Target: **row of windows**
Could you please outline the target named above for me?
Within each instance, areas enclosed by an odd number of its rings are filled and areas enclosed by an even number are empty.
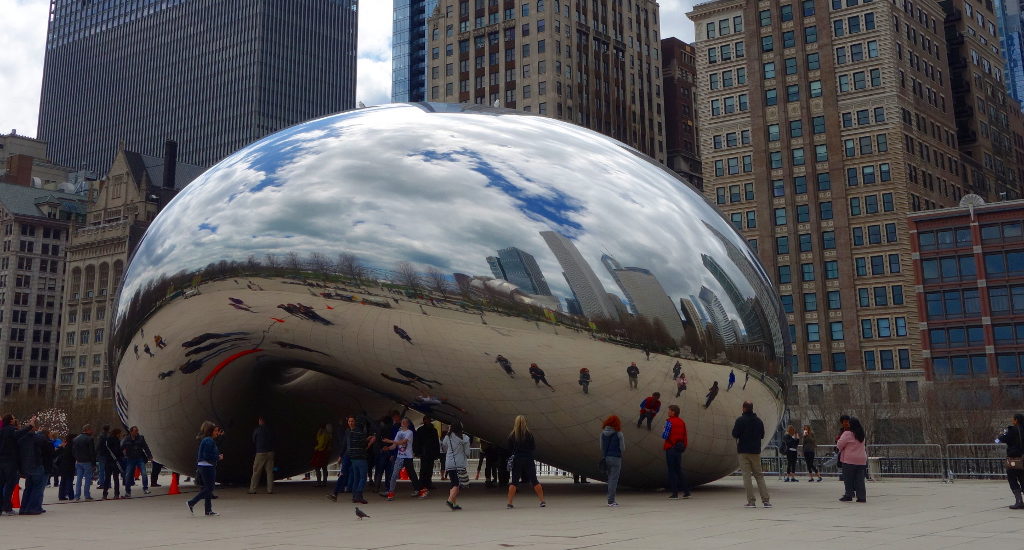
[[[730,157],[726,159],[720,159],[714,161],[715,176],[723,176],[727,174],[734,175],[741,173],[752,173],[752,155],[745,155],[741,157]]]
[[[855,275],[859,277],[874,276],[901,273],[901,267],[899,254],[894,253],[885,255],[874,255],[866,257],[858,257],[854,259],[855,269]]]
[[[837,47],[835,51],[836,64],[841,65],[858,62],[868,59],[874,59],[879,57],[879,50],[877,41],[871,40],[864,43],[856,43],[845,46]]]
[[[782,32],[782,39],[780,43],[782,48],[794,48],[796,45],[796,32],[792,30]],[[817,26],[805,26],[803,30],[805,44],[812,44],[818,41]],[[775,41],[773,35],[761,36],[761,52],[772,52],[775,48]]]
[[[791,183],[791,188],[793,193],[797,195],[806,194],[808,191],[807,176],[803,175],[793,176]],[[830,176],[828,173],[819,173],[814,176],[817,191],[827,191],[831,189]],[[780,179],[774,179],[770,182],[773,197],[781,197],[786,195],[786,188],[784,180]]]
[[[753,183],[745,183],[743,186],[743,192],[741,196],[740,185],[738,184],[731,185],[727,188],[724,186],[716,188],[716,199],[718,204],[725,204],[728,190],[728,202],[733,203],[740,202],[744,200],[749,201],[754,200],[755,196]]]
[[[992,286],[988,287],[988,292],[990,309],[993,316],[1013,314],[1015,315],[1024,314],[1024,285],[1012,285],[1008,286]]]
[[[807,161],[806,155],[804,147],[790,149],[790,158],[792,166],[803,166]],[[812,162],[828,162],[828,153],[827,144],[818,144],[813,147],[814,156]],[[780,151],[771,151],[769,154],[769,167],[772,169],[779,169],[783,168],[783,153]]]
[[[92,331],[93,338],[92,343],[99,343],[103,342],[104,336],[104,328],[98,328]],[[78,333],[78,342],[83,345],[90,343],[90,330],[83,330]],[[76,334],[73,330],[66,333],[66,344],[70,346],[75,345]]]
[[[935,230],[918,232],[918,242],[920,251],[928,251],[972,246],[972,239],[971,232],[969,227],[957,227]]]
[[[757,227],[756,216],[756,211],[751,210],[744,212],[734,212],[730,214],[730,221],[737,230],[744,230],[744,221],[747,229],[752,229]]]
[[[711,90],[715,90],[720,87],[727,88],[737,85],[744,85],[747,83],[746,68],[740,67],[733,70],[726,70],[719,73],[718,72],[709,74],[709,86]]]
[[[1024,370],[1024,352],[1021,353],[1001,353],[996,355],[996,362],[999,375],[1006,377],[1021,377]]]
[[[779,7],[778,17],[780,22],[787,22],[794,20],[794,8],[793,4],[786,4]],[[814,0],[803,0],[796,6],[803,17],[812,17],[815,13]],[[759,26],[764,27],[772,26],[772,11],[767,9],[759,11]]]
[[[895,210],[893,193],[881,193],[881,201],[879,201],[879,195],[874,194],[849,198],[850,210],[850,214],[852,217],[875,214],[881,212],[891,212]]]
[[[922,260],[922,275],[924,283],[954,282],[976,279],[977,273],[974,255],[960,255],[958,256],[948,256],[936,258],[927,258]]]
[[[826,300],[823,306],[829,310],[838,310],[842,308],[841,292],[836,290],[834,291],[827,291],[826,296]],[[817,293],[803,293],[803,311],[810,312],[818,310],[818,304]],[[794,313],[794,296],[788,295],[780,295],[780,299],[785,313]]]
[[[712,116],[718,116],[724,114],[731,114],[737,112],[746,112],[749,108],[748,94],[740,94],[737,96],[730,96],[711,100],[710,104]]]
[[[852,187],[861,184],[868,185],[876,183],[876,181],[885,182],[891,181],[891,168],[889,163],[881,163],[878,165],[866,165],[859,168],[851,167],[846,169],[846,175],[847,185]]]
[[[951,319],[979,316],[982,312],[978,288],[973,289],[957,289],[929,292],[925,293],[926,318],[930,320]]]
[[[883,370],[893,370],[898,365],[898,369],[908,369],[911,367],[910,362],[910,354],[908,348],[900,348],[896,350],[889,350],[885,349],[877,350],[865,350],[863,353],[865,370],[876,370],[877,367]]]
[[[810,222],[810,206],[805,204],[795,206],[795,219],[796,223],[806,223]],[[819,203],[819,219],[824,220],[828,220],[833,219],[832,201],[824,201]],[[774,225],[779,226],[787,225],[789,216],[785,207],[780,208],[775,208],[773,212],[774,216]]]
[[[716,31],[718,36],[725,36],[732,33],[739,33],[743,31],[743,23],[742,16],[735,16],[730,19],[722,19],[718,21],[717,26],[715,22],[706,23],[706,38],[710,39],[716,37]]]
[[[38,378],[47,379],[49,372],[49,367],[44,365],[30,365],[28,371],[28,377],[33,379]],[[6,378],[21,378],[23,373],[23,365],[19,364],[8,364],[6,368]]]
[[[788,122],[788,132],[790,138],[798,138],[804,136],[804,128],[802,120],[793,120]],[[826,128],[824,116],[816,116],[811,118],[811,131],[812,135],[817,135],[824,134]],[[767,127],[767,138],[769,142],[781,141],[781,128],[779,124],[769,124]]]
[[[709,48],[707,51],[708,64],[713,64],[723,61],[728,61],[734,59],[741,59],[745,57],[745,50],[744,43],[742,41],[731,44],[726,44],[716,47]]]
[[[935,377],[940,379],[957,378],[988,377],[987,357],[983,354],[978,355],[961,355],[932,357],[932,366]]]
[[[863,308],[870,307],[884,307],[890,305],[902,305],[904,301],[903,285],[893,285],[887,286],[864,287],[858,288],[858,306]]]
[[[908,336],[906,317],[899,317],[889,318],[885,318],[869,319],[861,319],[861,338],[866,339],[900,337]]]
[[[1022,232],[1022,222],[1009,222],[998,224],[987,224],[981,226],[981,236],[982,242],[1018,241],[1024,238],[1024,232]]]
[[[874,224],[861,227],[852,227],[852,246],[876,245],[883,243],[883,231],[884,230],[884,243],[893,243],[898,242],[897,227],[896,223],[887,223],[883,224]]]
[[[807,355],[807,372],[814,373],[819,373],[823,371],[822,358],[822,354],[812,353]],[[847,369],[846,352],[836,352],[831,354],[833,372],[845,372]],[[822,397],[815,393],[811,388],[821,388],[820,384],[808,386],[809,394],[809,402],[816,404],[821,403]],[[799,373],[798,356],[793,355],[791,361],[792,373]]]
[[[1024,275],[1024,250],[1009,251],[992,252],[984,254],[984,259],[987,278],[998,278]]]
[[[29,360],[48,361],[50,358],[50,348],[43,348],[31,347]],[[8,359],[17,360],[24,360],[24,348],[20,346],[8,346]]]
[[[837,260],[830,260],[823,262],[824,275],[826,280],[834,280],[839,278],[839,269]],[[815,266],[811,263],[803,263],[799,265],[800,273],[800,280],[804,282],[816,281]],[[792,273],[793,266],[787,265],[780,265],[777,269],[779,284],[790,284],[793,282]]]
[[[867,12],[862,15],[858,15],[837,19],[832,22],[834,37],[840,37],[847,35],[854,34],[875,29],[875,16],[874,12]]]
[[[813,239],[812,234],[807,233],[797,235],[797,247],[799,252],[811,252],[813,249]],[[827,250],[831,250],[836,248],[835,232],[831,230],[821,232],[820,240],[822,249]],[[778,236],[775,238],[776,254],[789,254],[791,251],[789,236]]]
[[[884,107],[876,107],[872,109],[858,110],[854,112],[845,112],[841,114],[841,119],[843,128],[850,128],[855,126],[863,126],[875,123],[881,123],[886,121],[885,112]]]
[[[984,328],[980,325],[975,325],[971,326],[959,326],[928,329],[929,344],[933,348],[955,348],[979,346],[983,346],[985,342],[984,333]]]
[[[751,137],[750,130],[742,130],[739,132],[730,132],[713,136],[713,145],[714,149],[721,149],[724,147],[735,147],[741,145],[751,145]]]
[[[887,134],[882,133],[874,136],[869,135],[856,138],[846,139],[843,141],[844,149],[844,157],[849,158],[883,152],[888,152],[887,138]]]
[[[871,87],[878,87],[882,85],[881,76],[881,70],[877,68],[866,71],[858,71],[848,74],[842,74],[838,76],[838,87],[839,93],[844,93],[852,91],[861,90]]]

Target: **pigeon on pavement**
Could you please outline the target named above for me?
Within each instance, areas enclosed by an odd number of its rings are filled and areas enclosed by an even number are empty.
[[[355,509],[355,513],[360,521],[362,519],[365,518],[363,517],[368,518],[372,517],[365,513],[357,507]]]

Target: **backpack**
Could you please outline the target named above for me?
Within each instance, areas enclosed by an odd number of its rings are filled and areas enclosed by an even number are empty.
[[[613,450],[618,452],[618,455],[621,455],[621,450],[620,441],[617,436],[618,432],[610,434],[602,434],[602,437],[606,439],[605,443],[605,447],[604,456],[610,456]]]

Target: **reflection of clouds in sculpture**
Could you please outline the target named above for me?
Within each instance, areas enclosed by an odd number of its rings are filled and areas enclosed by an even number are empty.
[[[582,128],[537,117],[428,113],[417,107],[389,107],[351,112],[315,121],[302,131],[292,129],[258,142],[224,161],[190,186],[175,202],[177,206],[157,221],[153,230],[167,236],[157,245],[140,247],[140,253],[152,261],[132,263],[132,271],[156,261],[185,270],[200,269],[213,258],[243,261],[249,256],[290,252],[301,254],[341,248],[360,257],[364,264],[389,269],[401,261],[412,261],[420,271],[431,265],[446,272],[489,273],[483,259],[500,247],[515,246],[536,252],[537,261],[557,296],[572,296],[560,275],[561,269],[538,234],[551,229],[571,238],[593,269],[608,246],[624,265],[671,266],[659,279],[675,301],[697,281],[718,291],[718,282],[700,267],[686,246],[664,248],[662,244],[705,233],[700,219],[717,226],[718,233],[747,246],[698,194],[640,156],[622,153],[622,145]],[[218,227],[216,233],[183,222],[205,210],[201,225]],[[619,290],[608,273],[595,269],[606,290]],[[154,274],[131,273],[129,284],[141,283]],[[228,203],[231,209],[209,209],[206,205]],[[566,150],[566,139],[574,140],[574,151]],[[691,195],[693,200],[679,201],[679,193]],[[719,248],[718,243],[704,241],[703,246]],[[731,304],[724,304],[730,314],[737,315]]]

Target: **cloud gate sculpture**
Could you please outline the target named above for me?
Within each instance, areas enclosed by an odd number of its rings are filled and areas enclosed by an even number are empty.
[[[445,422],[460,418],[470,433],[503,443],[517,414],[526,414],[537,439],[537,460],[598,479],[600,422],[612,413],[623,418],[627,449],[621,482],[638,487],[660,485],[664,466],[660,434],[669,404],[679,403],[690,434],[683,465],[693,483],[705,483],[729,474],[737,465],[730,429],[743,401],[751,399],[769,429],[779,421],[787,379],[788,338],[775,290],[747,244],[704,198],[669,171],[622,143],[575,125],[518,112],[469,105],[397,104],[346,112],[289,128],[238,151],[189,185],[152,223],[126,271],[115,317],[112,346],[117,411],[128,425],[140,425],[158,459],[176,471],[192,472],[198,424],[209,418],[225,426],[223,475],[247,479],[253,450],[249,437],[258,415],[265,415],[275,431],[277,465],[281,476],[307,471],[317,426],[362,411],[375,420],[392,409],[419,411]],[[636,427],[641,401],[655,391],[663,397],[652,431]],[[533,379],[528,371],[534,362],[544,371],[544,384]],[[716,381],[722,390],[706,409],[706,394]],[[625,369],[634,361],[639,368],[635,389]],[[679,392],[673,367],[685,374],[688,387]],[[579,381],[584,367],[591,377],[587,393]],[[738,380],[727,392],[730,373]]]

